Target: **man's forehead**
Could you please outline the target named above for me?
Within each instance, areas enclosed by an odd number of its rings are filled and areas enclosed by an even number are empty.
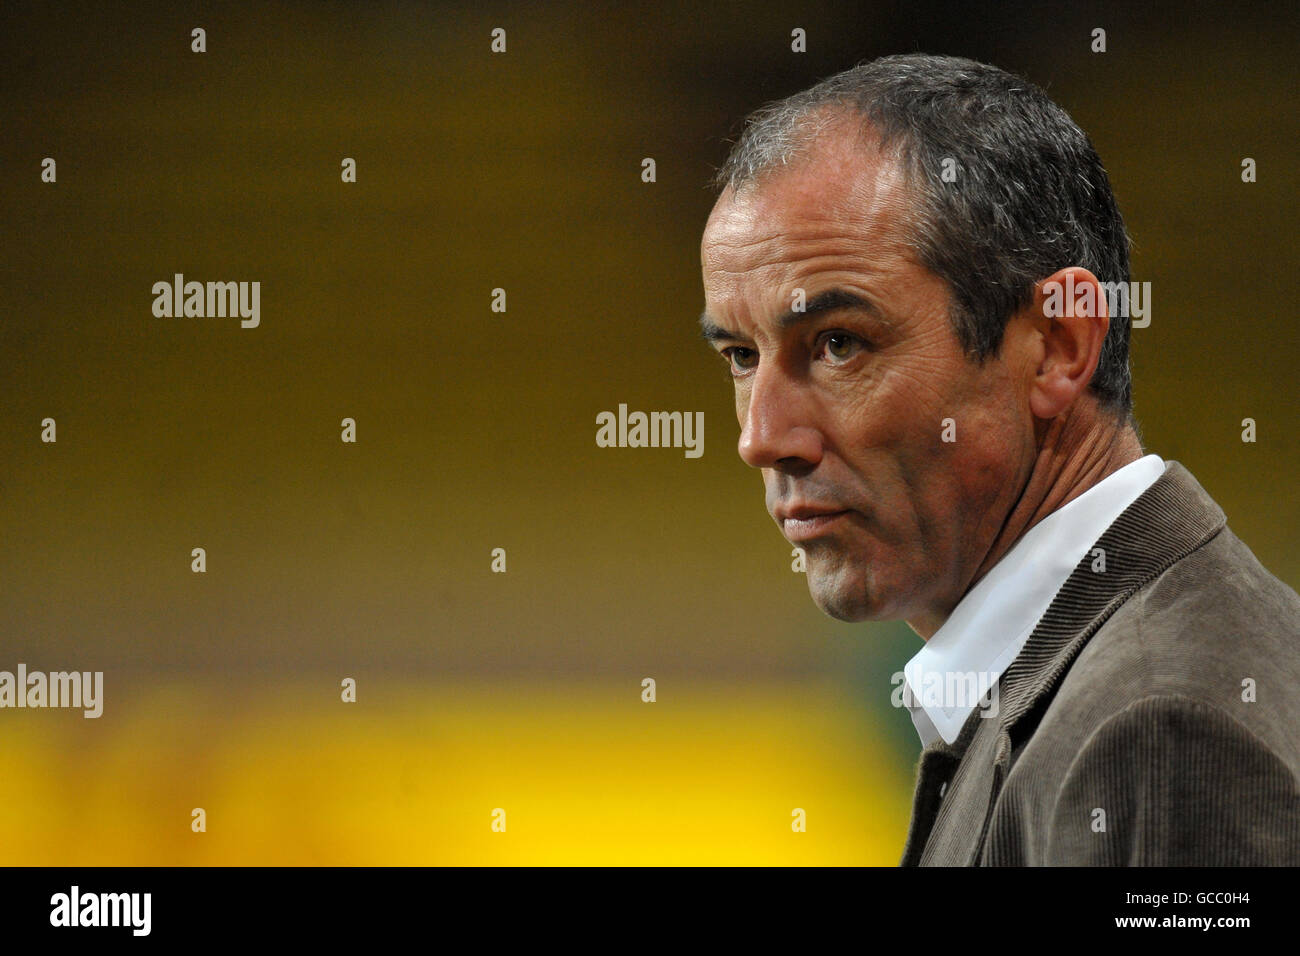
[[[892,225],[903,211],[903,183],[895,160],[844,136],[808,148],[788,165],[769,170],[757,180],[724,190],[711,212],[701,243],[705,261],[721,259],[767,240],[813,238],[823,235],[862,236]]]

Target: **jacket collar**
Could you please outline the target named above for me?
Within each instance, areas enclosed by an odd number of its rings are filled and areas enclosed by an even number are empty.
[[[1000,685],[999,728],[1010,737],[1019,721],[1053,691],[1080,650],[1108,618],[1137,591],[1216,534],[1227,524],[1223,511],[1181,463],[1167,459],[1165,472],[1108,527],[1061,587],[1020,652],[1004,674]],[[1096,548],[1104,551],[1105,571],[1092,571]]]

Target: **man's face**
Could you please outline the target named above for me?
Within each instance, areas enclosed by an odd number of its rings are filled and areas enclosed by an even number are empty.
[[[945,282],[918,263],[906,221],[909,198],[902,174],[891,159],[865,152],[852,133],[822,137],[809,153],[758,184],[724,192],[709,217],[702,243],[706,331],[733,370],[741,459],[763,471],[767,508],[788,540],[806,550],[809,590],[821,610],[844,621],[906,619],[927,639],[969,587],[1033,468],[1034,428],[1026,395],[1033,362],[1029,330],[1020,326],[1005,340],[1002,354],[979,366],[966,359],[949,321],[949,291]],[[806,310],[795,312],[797,288],[806,295]]]

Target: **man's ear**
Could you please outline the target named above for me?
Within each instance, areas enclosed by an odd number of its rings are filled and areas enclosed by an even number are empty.
[[[1106,294],[1098,279],[1086,268],[1072,266],[1060,270],[1035,285],[1033,301],[1025,312],[1041,336],[1042,354],[1028,389],[1031,412],[1039,418],[1051,419],[1064,412],[1087,387],[1097,366],[1110,321]]]

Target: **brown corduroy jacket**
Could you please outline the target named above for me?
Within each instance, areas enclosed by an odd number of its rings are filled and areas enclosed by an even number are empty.
[[[923,750],[918,766],[914,805],[902,865],[1300,865],[1300,597],[1266,570],[1227,526],[1221,509],[1182,464],[1170,460],[1163,475],[1122,513],[1093,546],[1104,549],[1105,571],[1094,571],[1093,549],[1072,572],[999,683],[998,707],[972,713],[952,746],[940,739]]]

